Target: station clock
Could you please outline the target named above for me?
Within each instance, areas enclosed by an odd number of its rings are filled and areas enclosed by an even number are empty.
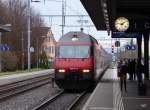
[[[126,31],[129,27],[129,20],[127,18],[123,17],[120,17],[115,20],[115,24],[113,25],[115,25],[115,29],[118,31],[122,32]]]

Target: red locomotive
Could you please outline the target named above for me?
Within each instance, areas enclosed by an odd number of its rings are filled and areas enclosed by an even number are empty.
[[[56,49],[56,55],[54,67],[55,69],[55,81],[57,85],[61,88],[66,89],[85,89],[90,88],[88,87],[94,88],[95,83],[97,79],[105,69],[109,66],[111,58],[111,57],[104,49],[99,47],[97,40],[93,37],[89,35],[82,32],[69,32],[59,39]]]

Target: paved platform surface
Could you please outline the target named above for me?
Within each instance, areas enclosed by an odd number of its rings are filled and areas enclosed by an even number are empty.
[[[150,110],[150,87],[147,88],[147,92],[145,95],[141,96],[139,96],[137,88],[137,81],[133,81],[127,80],[127,92],[123,91],[120,91],[119,80],[117,77],[117,70],[115,69],[108,69],[103,77],[102,81],[100,81],[96,88],[88,100],[83,108],[83,110]]]
[[[33,78],[38,77],[45,75],[51,74],[55,71],[52,69],[46,69],[48,70],[44,70],[31,72],[18,74],[9,75],[5,75],[0,77],[0,86],[7,84],[13,83],[16,82],[25,80]]]

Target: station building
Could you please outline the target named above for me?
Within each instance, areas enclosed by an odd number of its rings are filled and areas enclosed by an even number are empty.
[[[49,29],[49,32],[48,30],[46,37],[45,35],[44,40],[41,46],[41,53],[44,52],[45,52],[47,57],[49,61],[49,62],[53,62],[55,57],[55,53],[56,41],[53,34],[51,29]]]

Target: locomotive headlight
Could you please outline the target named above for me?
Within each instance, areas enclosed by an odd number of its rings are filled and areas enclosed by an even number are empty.
[[[72,40],[72,41],[76,42],[74,41],[78,41],[78,38],[77,37],[73,37]]]
[[[75,35],[77,34],[73,35],[72,40],[74,42],[79,40],[77,35]]]
[[[91,71],[88,69],[83,69],[82,71],[85,73],[89,73]]]
[[[58,70],[60,73],[64,73],[65,71],[65,69],[60,69]]]

